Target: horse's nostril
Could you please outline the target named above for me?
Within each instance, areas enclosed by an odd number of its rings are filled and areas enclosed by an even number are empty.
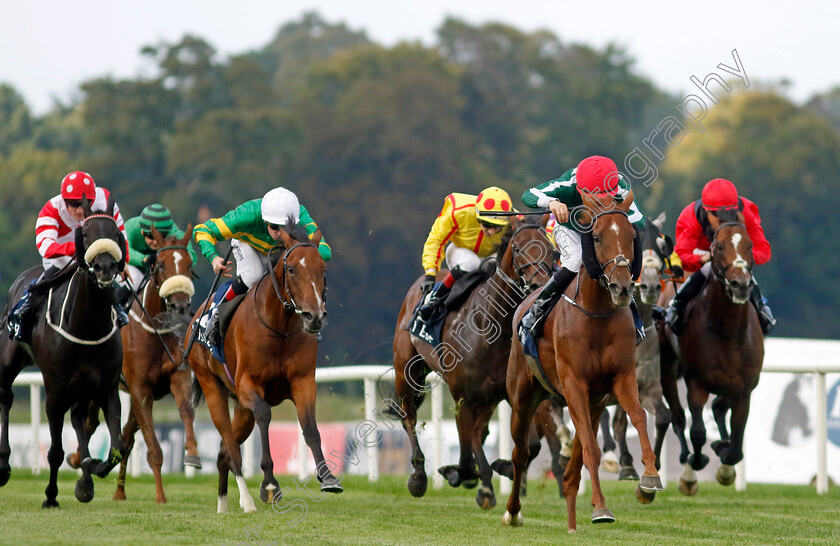
[[[307,312],[302,312],[301,314],[303,318],[307,320],[311,320],[313,316],[311,313]]]

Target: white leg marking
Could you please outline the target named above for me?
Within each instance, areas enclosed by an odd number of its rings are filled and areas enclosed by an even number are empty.
[[[248,491],[244,477],[237,475],[236,479],[240,495],[240,505],[245,513],[255,512],[256,508],[253,499]]]
[[[227,513],[227,495],[219,495],[217,502],[217,514],[223,514]]]

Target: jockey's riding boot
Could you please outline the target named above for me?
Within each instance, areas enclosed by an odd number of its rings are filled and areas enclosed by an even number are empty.
[[[132,289],[127,286],[118,284],[114,291],[114,302],[113,307],[116,314],[117,325],[121,328],[125,326],[129,323],[129,316],[127,310],[130,306],[130,302],[132,297]]]
[[[548,306],[556,295],[563,292],[575,277],[577,273],[563,267],[560,267],[548,281],[532,304],[527,313],[523,316],[520,328],[530,330],[534,337],[539,337]]]
[[[46,282],[58,272],[59,268],[50,265],[36,280],[32,281],[24,291],[21,297],[9,313],[6,325],[10,332],[10,337],[14,340],[28,343],[31,337],[34,308],[38,306],[43,297],[43,293],[45,289]],[[34,297],[38,294],[37,298]]]
[[[636,347],[646,338],[644,323],[642,319],[634,299],[631,299],[629,306],[631,310],[634,322],[635,331],[636,339]]]
[[[205,335],[215,346],[221,343],[221,335],[219,319],[219,307],[223,304],[231,301],[238,296],[247,293],[249,286],[238,276],[230,285],[219,303],[210,308],[209,315],[206,325]]]
[[[669,303],[665,311],[665,321],[671,330],[676,335],[681,335],[685,328],[685,311],[688,304],[693,298],[699,294],[705,284],[706,278],[700,270],[691,275],[687,281],[680,287],[675,296]]]
[[[761,295],[758,284],[754,284],[750,296],[750,300],[757,310],[762,332],[766,335],[776,326],[777,321],[774,317],[765,297]]]
[[[417,320],[424,323],[428,321],[432,317],[434,313],[450,293],[451,287],[448,287],[442,282],[437,285],[437,287],[432,289],[426,297],[424,303],[418,308],[417,315]]]

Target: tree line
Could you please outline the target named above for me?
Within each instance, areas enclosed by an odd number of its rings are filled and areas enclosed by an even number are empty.
[[[154,201],[168,206],[181,227],[218,215],[281,184],[296,192],[334,250],[328,269],[330,322],[321,345],[321,365],[389,361],[395,322],[405,291],[422,272],[420,257],[423,241],[448,192],[476,192],[493,184],[507,189],[518,205],[522,190],[559,175],[590,154],[608,155],[620,162],[679,102],[635,71],[632,55],[614,44],[601,49],[563,41],[550,31],[525,32],[502,23],[472,25],[454,18],[442,22],[433,45],[405,42],[386,48],[340,23],[328,23],[315,12],[282,26],[272,41],[259,49],[221,60],[208,41],[188,34],[177,43],[152,44],[140,52],[158,68],[154,75],[128,79],[97,78],[82,83],[78,98],[35,117],[12,85],[0,83],[0,190],[7,201],[0,219],[0,287],[5,293],[16,275],[39,260],[34,244],[35,217],[46,200],[57,193],[61,177],[71,170],[85,170],[115,195],[126,219]],[[759,205],[774,259],[755,272],[781,323],[774,334],[809,337],[837,337],[840,290],[832,281],[840,271],[834,238],[840,231],[835,175],[840,159],[840,90],[832,90],[799,107],[771,88],[733,93],[708,112],[703,133],[690,134],[666,152],[654,184],[634,188],[641,207],[651,217],[666,209],[671,233],[678,213],[710,178],[727,177]],[[212,271],[204,259],[199,257],[200,295],[209,288]]]

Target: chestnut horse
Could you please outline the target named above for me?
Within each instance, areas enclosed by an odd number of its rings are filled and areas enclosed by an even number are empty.
[[[192,226],[189,225],[183,238],[162,237],[152,225],[152,234],[158,245],[156,260],[149,273],[149,280],[132,305],[130,313],[132,320],[122,331],[124,354],[123,373],[131,398],[131,411],[123,432],[123,440],[129,453],[133,447],[135,434],[140,428],[147,447],[147,460],[154,474],[157,504],[166,502],[161,479],[162,452],[154,431],[153,402],[171,392],[177,404],[186,433],[184,464],[201,468],[193,426],[194,411],[189,399],[190,389],[190,369],[179,369],[183,347],[181,341],[185,334],[191,313],[190,304],[194,289],[191,277],[193,263],[187,246],[191,238]],[[121,464],[114,500],[125,500],[126,459]]]
[[[671,421],[670,411],[663,401],[663,393],[660,378],[660,365],[659,340],[652,314],[653,305],[656,304],[665,284],[668,259],[674,247],[670,239],[660,237],[660,230],[665,220],[665,213],[661,213],[657,219],[647,222],[645,229],[641,230],[642,265],[634,296],[645,328],[646,337],[636,348],[635,363],[640,402],[645,409],[655,415],[655,424],[656,434],[653,448],[656,459],[656,468],[660,469],[660,455],[664,439]],[[617,442],[619,454],[618,461],[618,480],[638,480],[639,476],[633,465],[633,458],[628,448],[626,439],[627,423],[627,414],[620,406],[616,406],[612,422],[615,438],[610,449],[614,449]],[[609,430],[603,426],[606,413],[601,418],[601,427],[604,434],[604,453],[608,454]]]
[[[469,485],[478,477],[482,481],[475,500],[481,508],[490,509],[496,504],[491,478],[493,472],[485,456],[482,444],[487,432],[487,424],[499,402],[505,398],[505,382],[507,359],[512,334],[511,313],[526,294],[547,281],[551,274],[552,247],[543,230],[545,224],[522,223],[514,217],[499,248],[493,273],[473,290],[461,307],[447,316],[439,344],[436,348],[411,335],[407,329],[414,309],[422,296],[420,286],[423,276],[417,279],[407,293],[397,320],[394,342],[394,360],[396,393],[402,409],[401,420],[411,442],[413,473],[406,484],[414,497],[424,496],[427,485],[424,455],[420,448],[415,431],[417,408],[425,393],[424,379],[431,369],[438,372],[447,383],[458,408],[456,419],[460,442],[460,460],[458,465],[444,467],[439,470],[452,486]]]
[[[632,200],[632,193],[619,204],[608,197],[600,199],[584,194],[582,213],[575,218],[589,225],[598,272],[594,278],[583,268],[566,295],[573,303],[562,300],[551,310],[544,324],[544,336],[536,341],[545,379],[535,376],[526,360],[520,340],[514,336],[507,372],[507,390],[512,409],[511,430],[515,446],[513,452],[514,482],[502,523],[517,526],[525,523],[521,513],[520,487],[526,462],[529,456],[528,434],[535,411],[541,402],[548,397],[550,388],[565,398],[576,430],[571,456],[564,473],[563,492],[566,498],[569,531],[576,531],[575,506],[582,465],[586,464],[592,483],[593,523],[612,522],[615,518],[606,505],[598,477],[600,458],[595,432],[609,395],[613,395],[627,412],[639,433],[645,469],[640,485],[642,490],[662,490],[646,428],[646,415],[639,402],[634,360],[635,334],[629,305],[633,287],[631,267],[636,251],[635,231],[627,216]],[[532,293],[518,308],[513,318],[517,325],[537,295]]]
[[[681,445],[680,462],[685,468],[678,487],[686,495],[696,494],[698,486],[695,471],[703,469],[709,463],[709,457],[701,452],[707,438],[702,412],[710,393],[717,395],[712,407],[722,439],[711,446],[722,462],[717,472],[718,482],[729,486],[735,479],[734,465],[743,459],[743,443],[752,390],[757,386],[764,356],[764,340],[756,310],[749,302],[752,282],[753,253],[741,211],[719,211],[717,217],[709,214],[709,222],[715,234],[711,246],[711,273],[704,291],[690,303],[686,310],[686,330],[677,338],[663,324],[660,349],[662,361],[662,382],[665,396],[673,414],[673,426]],[[676,380],[683,376],[687,389],[687,401],[692,418],[691,433],[692,453],[689,449],[685,435],[686,418],[678,396]],[[724,417],[731,408],[731,438],[728,433]]]
[[[196,345],[187,358],[195,376],[193,387],[193,402],[200,400],[203,391],[213,421],[222,438],[217,464],[219,472],[217,513],[227,512],[228,471],[233,471],[239,490],[241,508],[247,513],[257,510],[242,475],[242,460],[240,445],[250,434],[256,421],[262,444],[261,467],[265,476],[260,486],[260,499],[267,504],[282,497],[273,473],[274,464],[270,454],[268,433],[272,407],[290,398],[295,405],[305,440],[315,460],[322,491],[338,493],[344,490],[324,459],[315,417],[316,388],[315,373],[318,342],[316,338],[326,319],[325,280],[326,265],[318,251],[321,234],[317,230],[310,241],[304,230],[289,219],[281,233],[281,243],[270,250],[269,257],[274,264],[258,283],[252,286],[233,316],[224,339],[224,351],[230,378],[223,364],[214,358],[204,345]],[[236,400],[232,422],[227,404],[230,397]],[[192,324],[200,318],[197,312]]]
[[[35,311],[31,343],[23,343],[10,339],[6,333],[0,336],[0,413],[2,417],[2,437],[0,441],[0,487],[8,481],[10,473],[8,428],[9,410],[13,399],[11,385],[21,369],[35,362],[42,372],[46,393],[46,412],[49,423],[51,443],[47,456],[50,467],[50,476],[42,508],[58,507],[57,473],[64,459],[62,436],[65,413],[69,410],[80,448],[82,473],[76,484],[75,495],[80,502],[90,502],[95,494],[91,473],[104,478],[125,455],[119,432],[120,408],[118,383],[122,362],[122,345],[112,306],[114,287],[125,258],[125,240],[113,217],[114,201],[110,196],[105,212],[92,212],[87,198],[83,199],[84,220],[76,232],[76,261],[52,278],[46,303]],[[109,460],[90,459],[85,423],[88,407],[92,402],[103,408],[110,436]],[[8,314],[11,303],[18,301],[25,288],[44,271],[40,265],[23,272],[13,284],[9,293]]]

